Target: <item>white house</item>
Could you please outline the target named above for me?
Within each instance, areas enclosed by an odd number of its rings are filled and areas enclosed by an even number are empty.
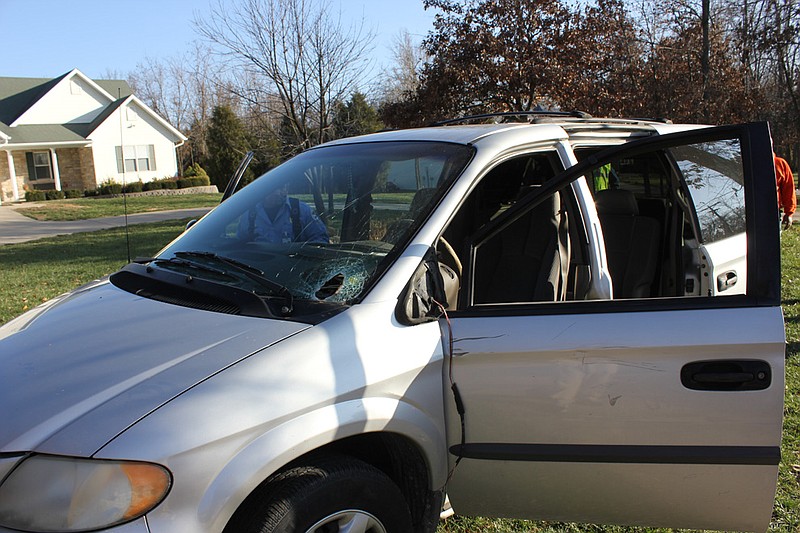
[[[176,148],[186,140],[185,136],[133,95],[130,86],[124,80],[92,80],[76,69],[54,79],[0,77],[0,201],[14,201],[24,198],[24,191],[36,189],[93,189],[108,179],[122,184],[178,175]]]

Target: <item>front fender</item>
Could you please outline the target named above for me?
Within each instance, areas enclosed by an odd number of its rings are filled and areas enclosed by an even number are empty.
[[[406,437],[416,444],[425,458],[433,488],[444,486],[447,473],[446,441],[440,425],[427,414],[408,403],[397,399],[377,397],[368,397],[327,406],[285,422],[251,442],[231,459],[212,481],[202,498],[198,511],[199,522],[213,524],[212,530],[221,531],[243,500],[266,479],[285,465],[305,454],[328,444],[348,437],[378,432],[396,433]]]

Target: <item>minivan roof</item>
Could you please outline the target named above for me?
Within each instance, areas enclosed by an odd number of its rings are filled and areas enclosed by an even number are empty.
[[[538,138],[551,136],[557,138],[574,135],[583,136],[590,132],[614,135],[626,132],[661,133],[664,129],[668,131],[686,129],[693,126],[667,124],[657,121],[630,119],[610,119],[592,118],[586,119],[554,117],[537,117],[536,122],[511,122],[488,124],[470,124],[448,125],[386,131],[331,141],[320,146],[382,141],[410,141],[449,142],[461,144],[473,144],[486,137],[502,133],[510,133],[514,129],[518,133],[526,132]]]

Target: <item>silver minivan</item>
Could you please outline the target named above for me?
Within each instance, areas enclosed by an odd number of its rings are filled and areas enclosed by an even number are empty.
[[[517,122],[445,125],[340,140],[310,149],[243,187],[153,257],[137,259],[112,275],[45,303],[0,327],[0,531],[61,532],[383,532],[434,531],[445,494],[457,514],[763,532],[769,525],[780,457],[785,343],[780,297],[779,229],[769,128],[764,123],[714,127],[533,112]]]

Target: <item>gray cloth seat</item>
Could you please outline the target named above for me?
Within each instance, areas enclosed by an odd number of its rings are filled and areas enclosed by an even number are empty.
[[[617,189],[599,191],[596,195],[595,202],[603,232],[610,272],[614,287],[614,298],[642,298],[652,296],[652,288],[659,261],[659,252],[661,237],[661,228],[659,222],[653,218],[640,216],[636,199],[631,191]]]
[[[561,206],[560,197],[557,193],[547,198],[511,224],[489,239],[479,247],[476,259],[476,270],[475,303],[527,302],[559,301],[565,299],[569,258],[568,224],[566,215]]]

